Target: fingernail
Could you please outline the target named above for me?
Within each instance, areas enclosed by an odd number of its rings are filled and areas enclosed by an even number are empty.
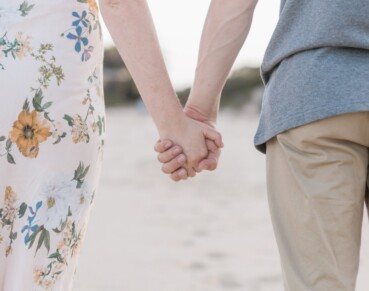
[[[186,175],[186,171],[184,170],[180,170],[178,174],[179,174],[180,177],[185,177]]]
[[[177,159],[178,162],[182,164],[185,162],[185,156],[184,155],[180,155]]]
[[[181,153],[181,149],[179,147],[175,147],[173,151],[173,155],[175,155],[175,156]]]
[[[164,145],[164,146],[166,149],[170,147],[171,146],[171,142],[170,141],[166,141]]]

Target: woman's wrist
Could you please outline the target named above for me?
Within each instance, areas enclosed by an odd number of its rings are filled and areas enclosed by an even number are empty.
[[[169,138],[171,137],[173,133],[178,132],[180,129],[186,117],[183,111],[182,107],[172,111],[169,111],[161,116],[159,121],[157,122],[156,123],[159,135],[161,139],[165,138]]]
[[[163,137],[161,133],[168,131],[168,127],[172,126],[178,122],[180,118],[184,116],[183,108],[174,90],[169,86],[163,87],[158,91],[152,89],[153,93],[149,94],[146,93],[148,96],[141,95],[146,107],[148,110],[161,137]]]

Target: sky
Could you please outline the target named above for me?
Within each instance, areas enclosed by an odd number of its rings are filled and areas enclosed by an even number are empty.
[[[150,7],[160,43],[169,73],[174,86],[179,90],[191,86],[193,81],[202,29],[210,2],[210,0],[147,0]],[[255,10],[252,26],[247,39],[233,67],[233,70],[245,66],[259,67],[261,63],[265,50],[278,20],[279,4],[279,0],[259,0]],[[105,45],[108,46],[114,45],[106,27],[103,24]]]

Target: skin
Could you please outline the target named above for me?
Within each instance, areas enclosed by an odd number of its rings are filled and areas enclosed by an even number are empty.
[[[209,140],[219,148],[223,146],[221,135],[216,131],[214,126],[204,121],[198,120],[193,118],[183,110],[173,87],[170,81],[161,51],[152,19],[146,0],[100,0],[100,11],[119,53],[124,61],[156,126],[161,140],[169,139],[174,143],[180,145],[186,160],[180,166],[186,170],[186,176],[193,177],[199,169],[199,163],[204,159],[208,158],[211,153],[207,140]],[[166,171],[170,166],[164,165],[162,170]]]
[[[156,144],[154,148],[155,151],[158,152],[158,158],[159,162],[163,163],[162,170],[165,174],[169,174],[170,178],[174,181],[186,180],[189,177],[186,170],[183,166],[184,161],[178,158],[183,157],[186,161],[186,157],[183,153],[182,147],[173,143],[171,140],[159,140]],[[206,142],[209,152],[208,156],[200,162],[197,171],[199,173],[204,170],[214,171],[217,168],[218,162],[221,152],[220,148],[216,146],[216,144],[210,140],[207,139]],[[201,117],[196,115],[196,113],[188,111],[190,112],[185,112],[185,114],[192,114],[192,118],[197,119],[197,118],[201,119]],[[204,121],[210,125],[210,126],[214,126],[212,122]]]
[[[228,76],[236,58],[248,35],[252,22],[253,14],[258,0],[212,0],[209,9],[204,26],[201,39],[197,66],[194,83],[184,110],[185,115],[215,128],[222,91]],[[159,139],[154,148],[158,155],[158,160],[163,164],[162,171],[170,176],[172,180],[177,181],[184,180],[191,176],[183,165],[183,157],[187,153],[181,151],[181,143],[177,143],[173,140],[169,139]],[[199,162],[197,169],[198,173],[204,170],[213,170],[217,168],[220,152],[220,147],[217,147],[212,140],[205,140],[209,152],[208,156]],[[167,147],[163,147],[166,143]]]

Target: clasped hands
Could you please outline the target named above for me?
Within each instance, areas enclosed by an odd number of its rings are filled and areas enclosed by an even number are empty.
[[[215,122],[208,119],[198,111],[193,108],[186,107],[182,115],[177,117],[175,121],[166,125],[165,129],[159,130],[160,134],[160,138],[155,145],[154,149],[158,154],[158,159],[162,164],[162,172],[169,175],[173,181],[185,180],[189,177],[194,177],[198,173],[204,170],[214,171],[217,167],[222,147],[224,147],[221,134],[215,130]]]

